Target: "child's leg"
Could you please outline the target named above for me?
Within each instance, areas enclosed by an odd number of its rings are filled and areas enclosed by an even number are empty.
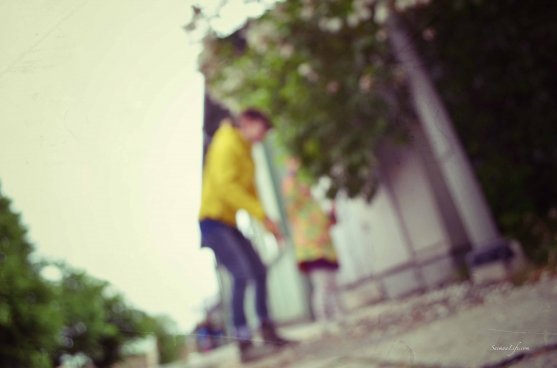
[[[318,322],[324,322],[327,318],[327,295],[328,289],[327,285],[328,281],[327,274],[321,269],[315,269],[310,271],[309,272],[309,276],[312,287],[312,298],[311,296],[312,307],[315,317]]]
[[[327,307],[328,317],[332,320],[336,320],[338,321],[343,319],[345,314],[345,310],[343,305],[336,280],[337,274],[336,270],[326,270],[327,286],[327,290],[326,294],[327,300]]]

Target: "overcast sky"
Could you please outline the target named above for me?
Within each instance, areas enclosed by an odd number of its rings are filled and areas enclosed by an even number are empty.
[[[65,261],[99,278],[108,280],[136,306],[148,312],[168,314],[187,329],[199,319],[198,312],[203,300],[215,294],[217,289],[211,251],[200,249],[196,215],[199,204],[202,102],[203,82],[195,67],[197,48],[189,42],[183,27],[188,20],[189,8],[186,0],[95,0],[5,0],[0,3],[0,182],[2,192],[13,200],[15,209],[21,213],[30,237],[40,255]]]

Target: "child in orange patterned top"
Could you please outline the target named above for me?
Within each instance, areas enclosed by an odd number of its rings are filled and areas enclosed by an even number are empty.
[[[299,269],[308,275],[312,288],[312,308],[317,321],[323,323],[326,329],[344,314],[337,289],[336,276],[339,265],[337,255],[329,231],[335,220],[333,215],[327,215],[313,197],[309,186],[303,183],[298,177],[299,162],[293,158],[288,158],[287,163],[288,172],[283,182],[283,190],[285,203],[292,230],[296,257]]]

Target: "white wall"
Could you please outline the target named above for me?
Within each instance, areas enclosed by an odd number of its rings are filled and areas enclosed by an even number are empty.
[[[436,193],[444,187],[434,180],[440,179],[431,175],[432,163],[418,144],[424,144],[421,140],[412,139],[406,144],[385,149],[380,153],[381,165],[380,179],[381,185],[370,204],[361,199],[338,198],[337,205],[339,222],[333,233],[341,263],[340,281],[344,284],[350,284],[366,278],[390,277],[406,268],[412,269],[414,274],[404,276],[417,279],[413,283],[417,286],[424,284],[419,263],[438,256],[447,256],[456,239],[461,242],[462,236],[452,236],[448,227],[451,222],[446,220],[443,216],[456,216],[449,211],[451,207],[448,203],[440,203],[439,199],[444,197]],[[388,280],[398,288],[403,288],[406,281],[400,280]]]

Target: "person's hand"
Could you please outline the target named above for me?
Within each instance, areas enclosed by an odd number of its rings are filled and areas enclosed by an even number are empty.
[[[280,228],[277,224],[277,223],[270,219],[266,217],[263,222],[264,227],[270,232],[274,235],[277,240],[282,240],[283,238]]]

